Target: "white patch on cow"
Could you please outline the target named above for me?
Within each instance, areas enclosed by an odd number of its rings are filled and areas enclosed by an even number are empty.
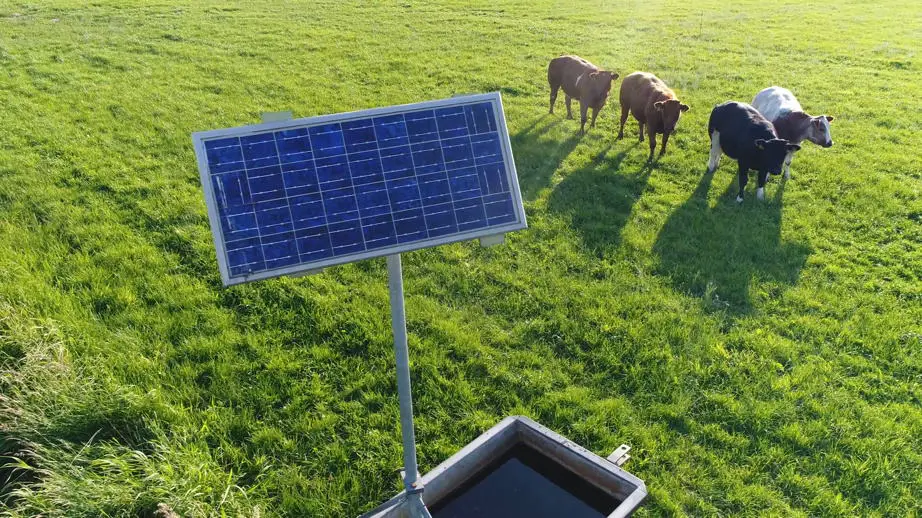
[[[738,195],[736,199],[737,203],[742,203],[743,201],[743,197]]]
[[[772,86],[761,91],[754,98],[752,104],[767,120],[774,122],[777,118],[786,113],[797,111],[803,111],[801,105],[790,91],[784,88],[776,86]]]
[[[794,151],[788,151],[785,158],[784,167],[784,176],[785,180],[790,179],[790,169],[794,154]]]
[[[585,71],[584,73],[579,75],[576,80],[574,84],[575,89],[576,88],[581,80],[585,75]]]
[[[756,195],[757,199],[760,200],[764,200],[765,196],[764,189],[764,187],[759,187],[761,188],[757,188]]]
[[[720,135],[719,131],[714,131],[711,136],[711,145],[710,156],[708,166],[708,172],[711,173],[715,171],[719,165],[722,151],[720,144]]]

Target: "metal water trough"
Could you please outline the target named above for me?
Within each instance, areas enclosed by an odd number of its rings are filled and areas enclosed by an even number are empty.
[[[628,517],[642,504],[648,494],[643,481],[622,469],[620,465],[627,458],[625,445],[617,449],[608,459],[604,459],[530,419],[522,416],[510,416],[491,428],[420,479],[424,488],[423,499],[429,509],[437,509],[446,498],[451,498],[456,491],[491,465],[493,461],[518,445],[527,446],[587,483],[601,490],[619,503],[607,514],[607,518]],[[402,492],[360,518],[395,518],[407,515],[402,503],[406,501]],[[433,515],[438,518],[437,510]]]

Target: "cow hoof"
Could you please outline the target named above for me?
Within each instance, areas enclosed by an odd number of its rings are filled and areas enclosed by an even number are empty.
[[[743,202],[743,197],[741,196],[737,196],[736,201],[739,204]]]

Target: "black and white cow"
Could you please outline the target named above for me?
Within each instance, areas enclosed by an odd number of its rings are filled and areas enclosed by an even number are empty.
[[[756,95],[752,104],[763,116],[773,124],[779,137],[797,144],[807,140],[826,148],[833,146],[833,141],[831,137],[830,124],[835,118],[827,115],[811,116],[804,112],[800,104],[791,91],[776,85],[763,90]],[[793,152],[786,157],[784,171],[785,178],[790,178],[790,168],[793,157]]]
[[[739,191],[736,202],[742,202],[745,185],[748,183],[748,172],[751,168],[757,171],[757,199],[764,199],[764,187],[769,174],[780,174],[787,152],[799,150],[800,146],[778,137],[772,124],[753,107],[747,104],[729,101],[715,107],[711,112],[708,129],[711,140],[711,150],[707,173],[712,173],[718,168],[721,152],[738,161]]]

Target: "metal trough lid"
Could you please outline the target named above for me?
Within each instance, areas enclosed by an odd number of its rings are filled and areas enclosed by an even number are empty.
[[[630,516],[645,500],[647,492],[644,482],[621,468],[612,461],[604,459],[532,420],[523,416],[509,416],[487,431],[421,478],[424,489],[423,498],[428,507],[432,507],[514,445],[520,443],[528,445],[622,502],[607,517],[614,518]],[[403,492],[359,518],[393,518],[405,516],[401,504],[404,500]]]

